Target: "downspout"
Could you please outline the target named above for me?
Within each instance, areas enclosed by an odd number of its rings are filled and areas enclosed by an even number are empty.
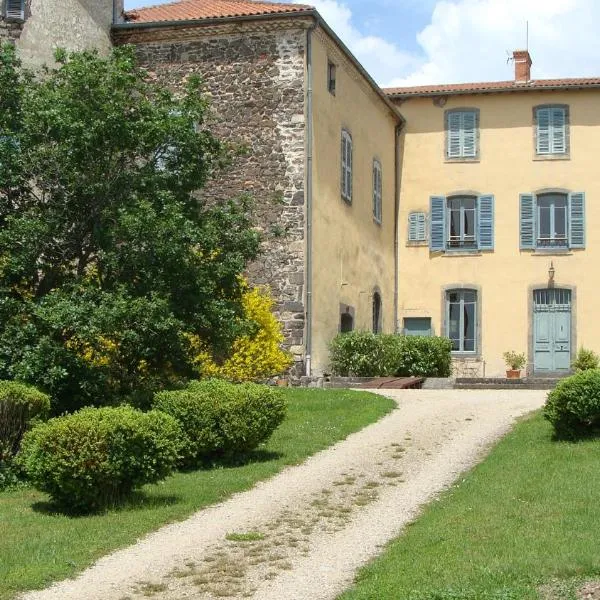
[[[307,147],[306,156],[306,282],[306,328],[305,351],[305,370],[307,376],[311,376],[312,372],[311,362],[312,358],[312,282],[313,261],[312,252],[312,223],[313,179],[313,77],[312,54],[312,34],[317,25],[313,24],[307,31],[306,51],[307,79],[306,117],[307,121],[306,128],[306,143]]]
[[[394,333],[399,333],[398,318],[399,284],[399,238],[400,234],[399,229],[400,195],[401,189],[401,169],[402,171],[400,145],[402,132],[405,122],[396,126],[395,131],[395,217],[394,221],[395,225],[394,236],[394,263],[395,267],[394,280]]]

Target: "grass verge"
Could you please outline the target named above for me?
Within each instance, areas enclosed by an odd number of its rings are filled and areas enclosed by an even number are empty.
[[[600,439],[574,443],[552,442],[550,426],[539,414],[520,423],[492,452],[490,456],[436,502],[432,503],[403,536],[391,543],[385,553],[360,572],[355,587],[342,595],[340,600],[527,600],[540,598],[540,586],[555,581],[567,582],[600,576],[600,554],[597,549],[600,538],[600,477],[599,473]],[[568,590],[553,598],[574,598]]]
[[[341,390],[285,390],[289,403],[288,417],[268,442],[242,464],[176,474],[160,485],[148,486],[127,506],[101,514],[76,518],[54,513],[46,495],[29,488],[0,494],[0,599],[5,600],[13,597],[20,591],[45,587],[52,581],[69,577],[88,566],[101,556],[132,543],[141,536],[171,522],[183,519],[200,509],[223,500],[234,493],[250,489],[256,482],[275,475],[286,466],[300,463],[309,456],[329,446],[387,414],[396,405],[391,400],[367,393]]]

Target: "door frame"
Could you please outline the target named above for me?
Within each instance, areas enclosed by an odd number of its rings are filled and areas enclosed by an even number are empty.
[[[558,284],[550,285],[548,281],[538,284],[528,286],[528,353],[527,374],[531,375],[535,375],[534,364],[535,357],[534,338],[534,290],[555,289],[561,289],[570,290],[571,294],[571,338],[570,342],[571,354],[571,359],[573,359],[577,352],[577,286],[564,284]],[[554,373],[544,371],[543,375],[550,376]]]

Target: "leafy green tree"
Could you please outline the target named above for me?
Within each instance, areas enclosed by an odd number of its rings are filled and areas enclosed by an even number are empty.
[[[189,77],[178,95],[156,84],[137,65],[132,47],[116,48],[108,58],[93,52],[74,53],[56,52],[57,66],[35,75],[22,69],[10,45],[0,49],[0,378],[16,378],[43,387],[57,400],[55,411],[70,410],[86,404],[104,404],[133,399],[142,404],[152,392],[187,377],[191,371],[190,336],[197,336],[217,353],[225,354],[232,340],[240,334],[241,294],[239,275],[258,250],[258,240],[250,219],[248,201],[242,198],[219,204],[199,193],[213,172],[227,163],[227,148],[211,134],[207,126],[208,106],[199,78]]]

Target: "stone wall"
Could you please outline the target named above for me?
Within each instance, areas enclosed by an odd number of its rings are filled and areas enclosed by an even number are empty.
[[[304,215],[305,189],[305,94],[304,85],[306,32],[301,28],[277,27],[267,31],[247,29],[238,24],[236,32],[213,31],[209,36],[198,28],[167,31],[155,30],[120,30],[114,35],[116,43],[136,43],[141,63],[159,80],[176,89],[192,73],[201,73],[212,101],[214,120],[212,127],[217,136],[244,147],[245,151],[226,171],[218,175],[203,193],[217,200],[248,193],[256,199],[257,225],[265,239],[260,258],[248,268],[251,283],[269,285],[276,300],[278,316],[284,325],[285,345],[295,356],[297,373],[303,370],[305,317],[304,293],[305,271]]]
[[[5,18],[0,16],[0,45],[8,41],[14,43],[20,36],[23,28],[23,24],[18,22],[14,22],[6,21]]]

